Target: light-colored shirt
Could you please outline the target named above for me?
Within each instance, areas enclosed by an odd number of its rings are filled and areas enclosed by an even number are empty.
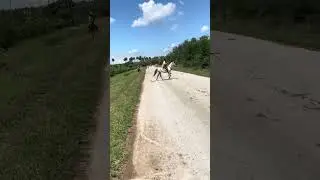
[[[167,62],[163,61],[162,65],[162,69],[166,63]]]

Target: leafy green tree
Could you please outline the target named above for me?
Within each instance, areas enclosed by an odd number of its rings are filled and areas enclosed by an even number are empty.
[[[203,36],[198,39],[194,38],[190,40],[186,40],[182,43],[172,49],[173,50],[164,57],[162,55],[160,58],[160,63],[165,59],[168,61],[174,61],[177,63],[187,67],[197,67],[206,68],[209,66],[210,48],[210,38],[207,36]]]

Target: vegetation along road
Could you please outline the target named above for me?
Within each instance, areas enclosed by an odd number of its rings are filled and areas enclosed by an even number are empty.
[[[10,47],[7,56],[0,56],[1,67],[0,72],[0,143],[0,179],[71,179],[78,173],[80,160],[87,157],[88,151],[82,151],[82,146],[88,146],[88,136],[95,125],[94,116],[100,97],[102,86],[104,65],[106,61],[107,33],[98,33],[95,42],[88,33],[86,24],[58,30],[49,34],[22,41]],[[100,19],[97,23],[104,30],[107,26],[106,19]]]

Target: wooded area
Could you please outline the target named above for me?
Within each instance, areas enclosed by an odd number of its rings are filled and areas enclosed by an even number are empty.
[[[109,9],[106,5],[106,0],[86,1],[74,2],[71,0],[57,0],[50,3],[45,6],[31,7],[27,7],[18,9],[6,10],[0,10],[0,48],[7,49],[12,46],[16,43],[24,39],[34,37],[51,32],[55,30],[70,26],[78,25],[79,24],[88,23],[88,13],[90,10],[95,12],[99,16],[107,16],[109,13]]]
[[[209,36],[203,36],[198,39],[194,38],[190,39],[192,40],[187,40],[175,47],[173,49],[166,57],[169,61],[173,60],[178,64],[179,64],[185,67],[195,67],[208,68],[210,60],[210,40]]]
[[[236,0],[211,0],[211,13],[214,18],[220,18],[226,22],[230,19],[236,18],[237,19],[259,19],[274,25],[280,25],[281,23],[290,24],[294,24],[307,23],[308,25],[317,26],[319,29],[320,22],[318,21],[320,18],[320,1],[314,0],[244,0],[240,1]]]
[[[280,43],[302,47],[310,49],[319,50],[320,48],[320,1],[314,0],[244,0],[240,1],[234,0],[211,0],[211,29],[227,32],[245,35],[267,40],[275,41]]]
[[[196,68],[207,68],[209,67],[210,57],[210,37],[208,36],[203,36],[198,39],[194,38],[187,40],[173,48],[166,56],[144,57],[141,56],[137,57],[131,57],[127,58],[126,56],[123,60],[124,61],[126,65],[133,66],[133,64],[140,64],[141,66],[152,65],[158,64],[159,66],[165,59],[167,63],[173,61],[180,66]],[[140,63],[134,63],[134,60],[136,60]],[[116,60],[112,59],[113,63]]]

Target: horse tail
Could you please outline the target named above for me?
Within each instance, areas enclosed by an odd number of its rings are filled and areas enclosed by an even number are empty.
[[[154,76],[155,76],[158,71],[158,69],[155,69],[153,77]]]

